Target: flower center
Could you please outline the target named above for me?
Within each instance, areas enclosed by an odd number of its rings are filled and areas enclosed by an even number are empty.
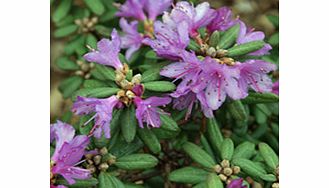
[[[77,19],[74,21],[77,26],[78,24],[79,28],[79,32],[82,33],[86,33],[90,32],[94,30],[94,26],[96,25],[98,21],[98,17],[86,18],[88,17],[81,19]]]

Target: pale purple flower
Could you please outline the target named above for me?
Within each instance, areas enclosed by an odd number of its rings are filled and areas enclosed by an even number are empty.
[[[103,131],[106,138],[110,138],[110,123],[112,119],[112,113],[114,108],[118,108],[122,107],[122,104],[116,96],[112,96],[106,99],[88,98],[78,96],[77,100],[73,105],[72,110],[75,114],[80,115],[86,115],[95,112],[95,115],[88,121],[85,124],[89,123],[91,120],[95,119],[95,124],[92,129],[91,133],[97,138],[101,137]]]
[[[272,90],[272,82],[271,78],[266,74],[270,72],[270,71],[274,71],[277,67],[273,64],[262,60],[247,60],[246,62],[240,63],[236,65],[240,72],[239,85],[239,86],[244,92],[248,92],[249,87],[255,91],[258,92],[262,93],[267,92],[271,92]]]
[[[127,49],[125,56],[129,60],[134,52],[135,52],[141,47],[143,39],[144,39],[143,35],[139,33],[137,29],[138,25],[138,21],[133,21],[129,24],[127,20],[125,18],[121,18],[119,23],[121,28],[125,35],[121,36],[121,48]]]
[[[148,18],[151,20],[155,20],[157,16],[161,14],[166,10],[169,8],[172,3],[172,0],[147,0],[147,3],[145,5],[145,9],[148,15]]]
[[[217,110],[222,104],[225,100],[227,95],[234,100],[245,98],[247,95],[247,93],[240,89],[238,84],[239,74],[239,70],[235,67],[224,65],[219,63],[213,59],[207,56],[203,61],[204,66],[202,66],[203,70],[199,77],[200,82],[197,86],[193,88],[193,91],[197,93],[203,91],[205,94],[205,98],[209,107],[214,110]]]
[[[144,13],[143,9],[145,5],[147,2],[147,0],[126,0],[124,4],[120,6],[119,10],[116,14],[116,16],[130,18],[134,18],[141,21],[146,19],[146,15]]]
[[[230,182],[231,183],[227,185],[226,188],[247,188],[247,186],[245,185],[243,185],[243,179],[241,178],[237,179],[235,179]]]
[[[272,93],[277,94],[275,95],[279,95],[279,81],[277,81],[273,84],[272,89]]]
[[[147,127],[151,126],[152,127],[160,127],[161,125],[160,114],[167,114],[161,109],[157,107],[162,106],[169,104],[171,102],[171,98],[167,97],[150,97],[146,99],[142,99],[139,97],[135,97],[134,99],[134,103],[136,106],[136,117],[141,128],[144,128],[143,123],[144,122],[146,123]]]
[[[216,10],[216,14],[215,18],[211,21],[209,25],[207,25],[207,30],[211,33],[217,30],[221,31],[225,31],[231,27],[238,23],[238,19],[233,19],[233,15],[231,9],[227,7],[223,7]]]
[[[216,14],[215,10],[210,8],[210,6],[208,2],[204,2],[200,4],[199,4],[195,7],[188,2],[186,1],[183,1],[176,3],[173,10],[171,11],[170,16],[178,25],[183,21],[187,22],[188,24],[188,29],[191,36],[194,37],[198,35],[198,29],[207,25],[211,22],[216,15]]]
[[[186,115],[185,116],[185,120],[187,120],[191,114],[193,107],[197,102],[198,101],[200,102],[201,108],[206,117],[211,118],[213,117],[213,113],[211,107],[210,109],[206,101],[205,96],[203,92],[201,92],[197,94],[191,91],[190,90],[187,94],[181,95],[173,100],[173,108],[181,111],[182,110],[187,109]]]
[[[123,66],[119,59],[120,46],[121,44],[120,38],[116,30],[114,28],[111,34],[112,42],[108,39],[103,39],[98,42],[97,45],[98,50],[92,51],[84,55],[84,59],[85,59],[90,62],[94,62],[105,65],[114,67],[116,69],[121,69],[124,67]]]
[[[179,60],[182,55],[185,51],[185,49],[188,45],[190,40],[188,34],[188,27],[187,23],[183,21],[178,25],[174,24],[171,20],[164,20],[164,23],[157,20],[154,24],[154,32],[155,38],[154,40],[149,38],[143,39],[143,43],[150,46],[156,52],[158,56],[173,60]]]
[[[80,168],[76,166],[79,162],[85,153],[85,149],[89,143],[89,138],[84,135],[74,136],[75,132],[74,128],[70,125],[62,122],[59,121],[51,126],[51,143],[55,139],[56,143],[56,147],[53,155],[51,158],[51,174],[59,174],[65,178],[69,184],[74,184],[76,179],[87,179],[91,177],[89,170]],[[56,187],[61,187],[60,185]]]
[[[254,31],[254,29],[252,28],[247,28],[247,27],[244,22],[243,22],[239,20],[240,28],[240,30],[237,41],[237,44],[241,44],[254,41],[260,40],[264,40],[265,36],[265,35],[263,32],[259,31]],[[268,44],[266,43],[262,48],[254,52],[249,53],[249,55],[258,56],[269,54],[269,51],[273,48]]]

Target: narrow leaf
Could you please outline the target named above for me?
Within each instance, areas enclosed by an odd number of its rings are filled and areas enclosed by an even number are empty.
[[[128,108],[124,109],[124,110],[120,118],[122,122],[121,127],[121,131],[123,136],[127,142],[130,142],[134,140],[136,134],[137,124],[136,118],[135,115],[135,107],[134,105],[130,105]]]
[[[175,90],[176,86],[172,82],[166,81],[151,81],[153,82],[148,82],[143,84],[145,89],[147,90],[161,92],[169,92]]]
[[[209,169],[213,169],[213,168],[216,164],[214,160],[211,156],[198,146],[190,142],[186,142],[183,146],[183,150],[196,162],[205,167]]]
[[[183,183],[190,184],[196,184],[205,181],[209,172],[206,171],[199,168],[193,167],[184,167],[177,170],[172,171],[169,175],[169,179],[170,181]]]
[[[133,170],[148,169],[153,167],[157,165],[158,161],[154,156],[147,154],[133,154],[131,155],[125,156],[118,159],[114,165],[121,169],[128,170]]]

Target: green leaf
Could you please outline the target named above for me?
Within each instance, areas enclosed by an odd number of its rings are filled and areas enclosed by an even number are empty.
[[[75,62],[71,60],[67,57],[61,57],[56,60],[56,64],[60,69],[65,70],[78,70],[80,68]]]
[[[157,55],[153,50],[149,50],[149,51],[145,53],[145,57],[148,59],[159,59],[157,56]]]
[[[277,181],[277,179],[275,175],[271,174],[265,174],[267,175],[262,175],[259,177],[265,181],[269,182],[273,182]]]
[[[148,82],[143,84],[145,89],[147,90],[161,92],[169,92],[175,90],[176,88],[175,84],[171,83],[173,82],[165,81],[151,81],[153,82]]]
[[[121,118],[120,118],[122,122],[121,127],[121,131],[123,136],[127,142],[129,142],[133,141],[136,134],[137,124],[136,118],[135,115],[135,106],[133,105],[131,105],[125,109],[124,110],[122,113]]]
[[[97,15],[102,15],[104,13],[105,9],[105,8],[101,0],[84,0],[85,3],[91,11]]]
[[[233,101],[229,103],[228,104],[228,109],[233,118],[239,121],[247,121],[248,115],[247,117],[247,113],[245,109],[245,108],[240,100],[237,100]]]
[[[86,38],[86,45],[88,45],[94,49],[98,48],[97,47],[97,38],[92,34],[88,34]]]
[[[84,46],[85,40],[86,39],[84,35],[79,35],[72,40],[73,41],[68,42],[64,48],[65,54],[70,55],[72,55],[76,50],[78,48],[82,46]]]
[[[87,79],[89,80],[85,80],[84,84],[83,82],[83,87],[86,88],[94,88],[107,87],[108,85],[104,82],[99,80],[93,79]]]
[[[95,145],[97,148],[107,147],[107,146],[109,143],[110,139],[107,139],[103,134],[101,138],[92,137],[92,141]],[[109,126],[108,124],[107,126]]]
[[[277,16],[272,15],[268,15],[267,17],[272,24],[277,28],[279,27],[279,17]]]
[[[160,68],[153,68],[155,69],[150,69],[144,72],[143,71],[142,78],[142,82],[144,83],[157,80],[161,78],[160,73]]]
[[[117,141],[113,144],[112,145],[111,149],[111,153],[115,156],[119,158],[120,157],[131,154],[138,151],[139,150],[144,146],[143,142],[137,137],[135,137],[135,138],[131,143],[127,143],[121,135],[120,135]],[[112,139],[111,137],[110,141]]]
[[[232,46],[235,42],[238,36],[240,29],[240,24],[236,24],[236,25],[232,27],[226,31],[225,31],[221,37],[221,39],[218,45],[218,47],[222,49],[226,49]]]
[[[98,180],[96,178],[84,179],[86,180],[75,179],[76,183],[75,183],[72,185],[68,184],[68,182],[63,178],[64,179],[60,178],[61,179],[57,179],[56,182],[57,184],[67,186],[71,188],[87,188],[95,186],[98,184]]]
[[[233,141],[229,138],[225,138],[222,143],[221,146],[221,157],[224,161],[224,159],[229,160],[231,160],[234,152],[234,145]]]
[[[224,188],[224,186],[220,179],[217,175],[213,173],[209,173],[208,178],[207,176],[206,187],[209,188]]]
[[[269,40],[268,41],[270,45],[275,46],[277,46],[279,43],[279,33],[278,32],[274,34],[269,38]]]
[[[147,128],[141,128],[139,129],[138,130],[138,134],[141,139],[153,153],[157,154],[158,153],[161,151],[161,146],[159,141],[155,134],[149,129]]]
[[[84,88],[77,91],[72,95],[72,99],[74,102],[77,96],[91,97],[100,98],[104,98],[109,97],[115,94],[121,89],[118,88],[104,87],[101,87],[97,88]]]
[[[71,96],[76,90],[80,88],[81,84],[82,84],[84,79],[82,77],[78,76],[72,76],[61,82],[61,84],[59,86],[59,90],[62,92],[63,96],[65,99]]]
[[[249,175],[254,177],[259,178],[263,175],[267,174],[266,173],[265,169],[263,169],[263,168],[252,161],[247,159],[242,158],[238,158],[233,160],[233,164],[239,166],[242,170],[244,172]]]
[[[179,131],[180,129],[177,124],[175,120],[173,120],[171,116],[162,114],[160,114],[161,126],[160,128],[171,131]]]
[[[206,171],[199,168],[193,167],[185,167],[172,171],[169,175],[169,179],[170,181],[183,183],[190,184],[196,184],[205,181],[209,172]]]
[[[211,47],[215,47],[216,48],[219,43],[221,38],[221,34],[220,31],[215,31],[211,34],[210,38],[209,43]]]
[[[78,26],[74,24],[70,25],[69,25],[56,29],[54,32],[54,37],[59,38],[65,37],[71,34],[77,30],[78,28]]]
[[[201,136],[200,140],[201,144],[206,152],[213,158],[215,159],[215,156],[212,150],[210,145],[209,144],[208,140],[206,138],[202,133]]]
[[[207,137],[210,142],[211,145],[215,153],[219,156],[221,155],[221,144],[223,140],[223,137],[219,129],[219,127],[215,118],[209,118],[211,119],[207,119],[207,133],[208,137]]]
[[[234,46],[232,48],[228,49],[228,54],[226,55],[233,57],[238,56],[245,55],[252,52],[256,51],[262,48],[265,44],[265,42],[261,41],[254,41],[250,42]]]
[[[93,28],[95,28],[96,32],[104,37],[110,37],[111,30],[112,29],[102,25],[97,25]]]
[[[116,74],[113,68],[105,66],[105,65],[96,64],[95,67],[95,69],[91,71],[92,76],[93,76],[98,79],[106,81],[107,80],[115,81],[115,76]]]
[[[242,158],[248,159],[252,157],[255,153],[256,152],[255,148],[255,144],[248,141],[246,141],[242,143],[237,146],[234,151],[233,158],[233,159]]]
[[[279,164],[279,159],[277,155],[268,144],[261,142],[263,143],[259,143],[258,148],[259,146],[259,151],[261,155],[265,161],[266,165],[267,164],[274,172],[275,170]]]
[[[195,51],[199,51],[200,49],[200,47],[194,40],[190,40],[190,42],[188,46],[188,49]]]
[[[213,169],[213,168],[216,164],[214,160],[211,156],[198,146],[190,142],[186,142],[183,146],[183,150],[196,162],[198,163],[202,166],[209,169]]]
[[[113,111],[112,119],[110,125],[111,134],[115,134],[119,128],[120,123],[120,119],[121,113],[124,111],[121,109],[117,109]]]
[[[133,154],[131,155],[125,156],[118,159],[117,160],[114,165],[121,169],[128,170],[135,170],[148,169],[153,167],[157,165],[158,161],[154,156],[147,154]]]
[[[106,172],[101,172],[98,177],[98,179],[99,183],[98,188],[107,188],[111,187],[120,188],[125,188],[124,184],[118,179],[115,177]]]
[[[72,1],[73,0],[64,0],[60,1],[60,4],[56,7],[52,16],[52,20],[55,22],[58,22],[64,18],[68,13],[71,7]]]
[[[248,97],[244,98],[246,99],[240,100],[245,104],[250,104],[267,103],[275,103],[279,101],[279,97],[275,94],[271,93],[249,93]]]

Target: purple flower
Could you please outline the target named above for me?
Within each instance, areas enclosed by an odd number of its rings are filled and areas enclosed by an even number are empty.
[[[179,110],[183,110],[187,108],[187,111],[185,116],[185,120],[187,120],[191,114],[193,107],[197,102],[199,100],[201,107],[202,110],[206,117],[210,118],[213,117],[213,113],[211,108],[209,108],[205,99],[204,93],[201,92],[197,94],[191,91],[186,94],[182,95],[181,95],[173,100],[173,108]]]
[[[143,39],[144,39],[143,35],[141,34],[137,31],[138,21],[133,21],[129,24],[126,19],[122,18],[120,20],[120,26],[125,35],[121,36],[121,48],[128,49],[125,55],[128,60],[131,58],[132,54],[138,50],[141,47]]]
[[[161,123],[160,116],[160,114],[165,114],[165,112],[159,108],[157,107],[166,105],[171,102],[171,98],[167,97],[151,97],[144,100],[139,97],[135,97],[134,99],[134,103],[137,107],[136,112],[136,117],[141,128],[144,128],[143,123],[144,121],[147,125],[148,128],[149,126],[156,127],[160,127]]]
[[[203,91],[205,94],[205,98],[208,104],[211,109],[216,110],[220,107],[225,100],[227,95],[234,100],[245,98],[247,95],[247,93],[240,89],[238,85],[239,71],[238,69],[234,67],[221,64],[209,57],[206,57],[203,61],[204,67],[203,65],[203,70],[199,77],[200,82],[197,86],[193,88],[193,91],[197,93]]]
[[[86,124],[90,122],[91,120],[95,119],[95,124],[91,131],[96,138],[100,138],[103,131],[106,138],[110,138],[110,121],[111,123],[113,109],[116,107],[121,108],[122,104],[115,95],[105,99],[89,98],[87,98],[78,96],[77,100],[73,105],[72,110],[75,114],[79,115],[83,115],[90,114],[94,112],[95,112],[95,114],[90,120],[86,122]]]
[[[279,81],[277,81],[273,84],[272,89],[272,93],[277,94],[275,95],[279,95]]]
[[[145,8],[148,14],[148,18],[151,20],[155,20],[157,16],[161,14],[166,10],[169,8],[172,3],[172,0],[147,0],[147,3],[145,4]]]
[[[97,44],[98,51],[93,51],[88,53],[84,55],[84,59],[85,59],[90,62],[94,62],[105,65],[114,67],[116,69],[121,69],[124,67],[123,66],[119,59],[119,55],[121,42],[117,32],[114,28],[111,34],[112,42],[108,39],[104,39],[100,40]]]
[[[173,60],[179,60],[182,55],[185,51],[185,48],[189,45],[188,27],[187,23],[183,21],[178,25],[177,25],[171,21],[168,17],[164,16],[164,22],[156,21],[154,24],[154,31],[155,39],[153,40],[149,38],[144,39],[143,42],[145,44],[151,46],[158,56]]]
[[[268,73],[276,69],[276,67],[274,64],[260,60],[247,60],[246,62],[240,63],[236,65],[240,72],[239,85],[239,86],[244,92],[248,92],[249,87],[258,92],[262,93],[267,92],[271,92],[272,90],[272,81],[267,74]]]
[[[211,21],[209,25],[207,25],[207,30],[211,33],[217,30],[222,31],[224,31],[228,29],[238,23],[238,19],[233,19],[233,15],[231,9],[227,7],[223,7],[216,10],[216,14],[215,18]]]
[[[260,40],[264,40],[265,36],[265,35],[263,32],[259,31],[253,31],[254,29],[247,28],[244,22],[240,21],[239,22],[240,26],[240,30],[237,41],[238,44],[241,44],[254,41]],[[269,52],[272,48],[269,44],[265,44],[264,47],[254,52],[250,53],[249,54],[249,55],[260,56],[268,54]]]
[[[126,0],[126,2],[122,5],[120,6],[119,10],[116,14],[116,16],[130,18],[130,17],[134,18],[138,20],[145,20],[146,18],[146,17],[143,10],[145,3],[147,3],[146,0]]]
[[[65,178],[69,184],[74,184],[76,179],[87,179],[91,177],[89,170],[80,168],[75,166],[78,164],[82,157],[85,153],[85,149],[89,143],[89,138],[84,135],[74,136],[75,132],[74,128],[70,125],[57,120],[57,123],[51,126],[51,143],[55,138],[56,142],[56,147],[53,155],[51,158],[51,174],[59,174]],[[56,187],[61,187],[60,185]]]
[[[243,179],[241,178],[237,179],[235,179],[230,182],[231,183],[227,185],[226,188],[247,188],[247,186],[245,185],[243,185]]]
[[[200,4],[195,7],[189,3],[185,1],[182,1],[175,4],[174,8],[170,14],[171,18],[178,24],[183,21],[184,21],[188,23],[189,32],[192,37],[194,37],[198,35],[197,29],[198,31],[198,29],[207,25],[211,22],[216,15],[216,14],[215,10],[211,9],[209,3],[205,2]]]

